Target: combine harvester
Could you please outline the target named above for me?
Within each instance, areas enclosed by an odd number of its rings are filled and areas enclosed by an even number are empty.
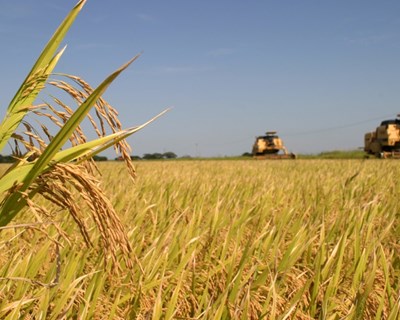
[[[364,151],[369,155],[374,155],[379,158],[400,158],[400,115],[397,115],[396,119],[382,121],[375,131],[366,133],[364,139]]]
[[[277,136],[275,131],[268,131],[265,136],[257,136],[252,150],[253,158],[258,159],[295,159],[296,155],[292,153],[288,153],[288,152],[281,139]]]

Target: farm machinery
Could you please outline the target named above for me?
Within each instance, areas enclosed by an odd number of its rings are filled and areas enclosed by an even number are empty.
[[[379,158],[400,158],[400,115],[397,115],[397,119],[386,120],[381,122],[380,126],[377,127],[375,131],[366,133],[364,139],[364,151],[369,155],[374,155]]]
[[[267,131],[266,135],[257,137],[252,149],[252,154],[255,159],[294,159],[296,158],[295,154],[288,152],[281,139],[277,136],[275,131]]]

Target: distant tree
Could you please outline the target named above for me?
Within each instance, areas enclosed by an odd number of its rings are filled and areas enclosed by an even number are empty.
[[[246,152],[242,154],[242,157],[252,157],[252,154],[248,152]]]
[[[143,154],[142,159],[148,160],[152,160],[169,159],[173,159],[177,158],[177,155],[175,153],[171,152],[167,152],[163,153],[147,153]]]
[[[173,159],[177,158],[177,155],[175,153],[171,152],[165,152],[163,155],[164,158],[169,159]]]
[[[143,159],[139,156],[130,156],[131,160],[140,160]]]
[[[155,153],[151,154],[148,153],[144,154],[142,158],[147,160],[162,159],[163,159],[163,154],[159,153]]]
[[[152,154],[147,153],[143,154],[142,158],[146,160],[154,159],[153,154]]]
[[[163,154],[159,153],[154,153],[153,155],[155,159],[162,159],[163,158]]]
[[[108,158],[105,156],[97,156],[97,155],[93,157],[93,160],[96,161],[100,162],[101,161],[108,161]]]

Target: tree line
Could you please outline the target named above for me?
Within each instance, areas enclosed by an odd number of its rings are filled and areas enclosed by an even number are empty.
[[[142,157],[138,156],[131,156],[131,159],[134,160],[152,160],[171,159],[175,159],[178,157],[177,156],[174,152],[168,151],[170,152],[158,153],[159,152],[153,153],[144,153]],[[104,159],[93,159],[96,161],[107,161]],[[121,160],[121,158],[117,158],[114,160]]]
[[[166,152],[164,153],[145,153],[142,157],[138,156],[131,156],[132,161],[133,160],[139,160],[143,159],[146,160],[167,159],[176,159],[177,155],[173,152]],[[0,154],[0,163],[12,163],[16,161],[15,157],[11,155],[6,155],[4,156]],[[101,156],[97,155],[92,158],[96,161],[106,161],[110,160],[105,156]],[[113,160],[121,160],[121,158],[116,158]]]

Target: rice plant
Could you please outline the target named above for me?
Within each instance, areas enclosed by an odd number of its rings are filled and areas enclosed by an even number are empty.
[[[0,227],[6,227],[25,207],[29,207],[34,215],[27,221],[36,220],[45,223],[57,219],[58,211],[49,211],[38,205],[37,197],[41,196],[52,202],[61,210],[67,209],[76,222],[86,243],[91,246],[87,217],[87,213],[82,213],[81,206],[77,204],[77,195],[88,206],[94,223],[101,232],[101,245],[115,266],[117,263],[115,251],[117,247],[123,251],[126,258],[125,263],[130,264],[129,253],[131,249],[122,225],[111,204],[105,196],[94,174],[96,168],[90,159],[100,152],[112,146],[120,153],[126,164],[130,175],[133,179],[135,174],[129,155],[130,149],[124,139],[147,124],[124,130],[117,117],[117,111],[100,97],[118,75],[130,65],[138,56],[107,77],[95,90],[81,78],[65,74],[59,74],[57,78],[52,78],[53,71],[64,50],[56,51],[65,35],[86,1],[82,0],[70,12],[51,38],[9,105],[7,112],[0,126],[0,152],[7,143],[13,145],[13,155],[17,161],[0,177],[0,192],[2,197],[0,207]],[[53,95],[47,98],[40,96],[42,88],[53,86],[70,96],[78,107],[74,109],[57,96]],[[89,141],[84,133],[81,123],[87,117],[99,138]],[[89,112],[92,108],[96,109],[93,117]],[[39,96],[43,103],[37,103]],[[54,127],[59,131],[52,131]]]
[[[86,294],[81,293],[86,279],[95,279],[96,283],[125,269],[133,269],[132,248],[121,220],[100,185],[98,170],[91,158],[111,146],[124,158],[130,177],[135,178],[135,171],[130,158],[130,150],[125,138],[141,129],[164,112],[140,126],[124,129],[118,119],[116,110],[100,97],[108,87],[138,56],[132,59],[105,79],[97,88],[93,88],[80,77],[64,74],[52,73],[64,50],[56,51],[60,43],[85,3],[83,0],[73,8],[51,38],[8,107],[6,115],[0,125],[0,151],[9,143],[16,161],[13,165],[5,169],[0,178],[0,228],[1,242],[2,269],[0,279],[0,317],[7,319],[33,318],[38,319],[55,319],[64,318],[77,313],[72,305],[98,296],[100,288],[90,287]],[[96,247],[96,270],[85,273],[84,268],[75,257],[85,259],[87,247]],[[81,124],[86,117],[99,138],[92,140],[88,139]],[[99,312],[99,308],[94,309],[88,305],[79,309],[79,313],[85,317]],[[46,97],[42,94],[44,88],[54,87],[51,92],[59,92]],[[68,232],[71,227],[68,223],[72,219],[74,223],[73,231],[79,231],[79,236],[74,232]],[[60,98],[67,96],[69,103]],[[67,247],[72,251],[64,252]]]

